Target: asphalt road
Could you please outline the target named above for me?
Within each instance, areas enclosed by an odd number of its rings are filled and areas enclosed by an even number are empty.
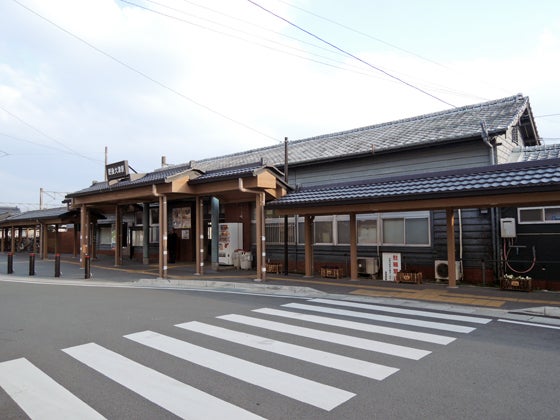
[[[271,419],[481,419],[558,419],[558,393],[560,328],[518,324],[495,319],[438,311],[405,312],[412,309],[393,306],[348,307],[342,302],[173,290],[29,284],[0,282],[0,419],[15,419],[31,417],[59,418],[70,409],[69,418],[158,419],[192,416],[210,418],[250,418],[255,415]]]

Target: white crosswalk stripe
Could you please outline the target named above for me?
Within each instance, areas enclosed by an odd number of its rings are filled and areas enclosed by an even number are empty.
[[[311,299],[309,302],[357,308],[392,313],[425,317],[472,323],[483,324],[487,324],[492,321],[492,319],[486,318],[452,314],[437,312],[414,310],[394,307],[360,303],[349,301],[340,301],[328,299],[318,299]]]
[[[55,381],[25,358],[21,358],[0,363],[0,385],[31,419],[38,419],[51,420],[64,418],[71,419],[104,419],[104,417]]]
[[[465,333],[473,332],[475,328],[466,326],[420,320],[409,318],[395,317],[369,313],[332,308],[328,307],[311,305],[296,303],[289,303],[281,306],[295,309],[299,309],[318,312],[359,318],[384,322],[415,326],[452,332]]]
[[[260,419],[260,417],[225,401],[219,399],[134,361],[94,343],[90,343],[62,350],[66,353],[95,370],[158,405],[182,418],[197,419],[214,419],[218,420],[227,419]]]
[[[150,331],[145,331],[124,336],[134,341],[222,373],[232,376],[249,383],[254,384],[297,400],[329,411],[356,395],[350,392],[303,378],[284,372],[198,346],[170,337]]]
[[[275,309],[269,308],[254,309],[253,312],[293,319],[302,320],[308,322],[345,328],[355,330],[403,338],[437,344],[446,345],[456,340],[454,337],[440,335],[413,331],[367,324],[353,321],[341,320],[336,318],[313,315]]]
[[[419,361],[434,352],[410,346],[388,342],[392,337],[430,344],[445,345],[455,341],[456,337],[406,329],[376,325],[382,323],[393,323],[460,334],[469,333],[477,329],[467,324],[487,324],[493,319],[431,311],[424,311],[356,302],[327,299],[313,299],[306,303],[289,303],[281,306],[299,311],[270,308],[252,309],[253,316],[237,314],[220,315],[215,318],[227,327],[192,321],[175,325],[189,332],[188,340],[175,338],[152,331],[143,331],[123,336],[131,342],[152,348],[177,358],[277,394],[279,399],[285,397],[329,412],[356,396],[352,389],[343,389],[327,381],[319,382],[308,378],[312,371],[298,370],[297,375],[210,349],[211,345],[199,346],[194,343],[203,338],[199,334],[234,343],[277,355],[379,381],[383,380],[399,371],[399,358]],[[157,371],[155,367],[148,367],[95,343],[62,349],[65,353],[115,382],[168,411],[182,418],[201,419],[240,419],[263,418],[254,413]],[[0,386],[30,418],[53,419],[63,418],[104,419],[102,415],[27,360],[23,358],[0,363]],[[375,363],[367,357],[355,358],[344,354],[343,346],[369,352],[371,358],[379,357],[376,353],[393,357],[391,366]],[[311,340],[333,344],[338,353],[315,349]],[[295,336],[310,339],[305,346],[288,342]],[[236,330],[243,325],[247,329],[259,329],[262,333],[258,335]],[[387,342],[369,338],[364,333],[385,337]],[[278,334],[285,334],[286,341],[277,340]],[[272,317],[282,318],[285,322],[269,319]],[[351,331],[360,331],[360,336],[353,335]],[[209,381],[216,381],[215,377],[209,375]],[[391,317],[377,312],[391,313]],[[421,318],[435,318],[437,322]],[[313,329],[314,324],[323,326]],[[348,317],[363,320],[358,322]]]
[[[398,369],[336,354],[270,339],[263,337],[235,331],[194,321],[177,325],[178,327],[215,337],[247,346],[316,364],[330,368],[355,374],[378,380],[382,380],[398,371]]]
[[[392,355],[398,357],[406,358],[414,360],[419,360],[432,352],[429,351],[368,339],[342,334],[313,329],[312,328],[300,327],[288,324],[235,314],[218,316],[218,318],[242,324],[309,338],[365,350]]]

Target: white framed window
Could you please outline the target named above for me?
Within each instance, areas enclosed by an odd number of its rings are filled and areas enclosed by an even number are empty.
[[[418,212],[390,213],[381,214],[382,241],[382,245],[426,246],[431,245],[430,230],[430,215],[428,211],[420,211]]]
[[[519,224],[523,224],[560,223],[560,206],[551,206],[547,207],[536,207],[518,208],[518,220]]]
[[[357,240],[359,245],[375,245],[379,243],[384,245],[427,246],[431,245],[430,228],[430,211],[422,211],[418,212],[357,214],[356,218]],[[334,215],[332,216],[318,216],[314,218],[314,243],[318,245],[350,245],[350,215]],[[297,224],[297,244],[305,244],[304,217],[296,217],[294,224],[294,233]],[[267,242],[269,237],[267,232]]]
[[[378,214],[360,214],[356,216],[357,230],[357,238],[358,244],[363,245],[374,245],[378,243]]]
[[[110,226],[100,226],[99,231],[98,239],[100,245],[111,245],[113,242],[112,238],[113,236],[112,232],[114,227]]]
[[[265,225],[265,232],[266,242],[270,244],[284,244],[284,238],[285,222],[283,217],[278,217],[276,218],[266,218]],[[296,233],[295,230],[295,217],[288,217],[288,244],[295,244]]]

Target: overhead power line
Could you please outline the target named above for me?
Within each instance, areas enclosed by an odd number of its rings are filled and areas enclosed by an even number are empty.
[[[244,123],[226,115],[176,90],[128,64],[94,45],[70,31],[59,25],[32,9],[16,0],[11,0],[15,3],[63,32],[79,41],[99,53],[112,60],[131,71],[159,86],[180,97],[220,117],[254,132],[260,135],[276,141],[280,141],[279,139],[265,133]]]
[[[313,37],[339,51],[375,70],[382,73],[391,78],[438,101],[455,108],[456,106],[424,90],[380,68],[341,48],[330,42],[307,30],[268,9],[252,0],[248,0],[250,3],[281,20],[301,31]]]
[[[549,117],[556,116],[560,116],[560,113],[556,113],[552,114],[542,115],[534,116],[534,118]]]
[[[99,161],[89,157],[78,152],[65,144],[61,141],[47,134],[41,130],[35,127],[21,118],[0,105],[0,109],[1,109],[12,117],[33,130],[38,133],[52,141],[64,147],[64,152],[70,153],[77,156],[93,161]],[[27,140],[19,139],[18,140],[25,141]],[[43,145],[47,148],[49,146]],[[8,136],[14,138],[16,137]]]
[[[358,74],[369,77],[380,78],[384,76],[378,74],[378,71],[364,72],[363,67],[353,66],[348,64],[323,55],[318,54],[285,44],[269,38],[258,37],[259,41],[255,41],[236,35],[212,28],[166,13],[141,5],[130,0],[120,0],[121,2],[137,8],[205,30],[224,36],[294,57],[326,66]],[[344,53],[337,50],[333,50],[331,46],[323,47],[270,29],[190,1],[183,0],[189,4],[217,14],[284,37],[295,40],[300,43],[324,50],[342,56],[348,56]],[[154,0],[145,0],[148,2],[174,12],[189,16],[247,36],[253,37],[258,35],[207,18],[198,16],[177,8],[166,5]],[[431,91],[436,91],[449,93],[484,100],[488,99],[473,95],[430,82],[425,82],[432,86]],[[331,63],[293,53],[288,51],[263,44],[261,40],[292,50],[305,53],[322,59],[331,61]],[[400,83],[396,80],[389,80],[393,83]],[[341,64],[342,66],[334,64],[333,63]]]

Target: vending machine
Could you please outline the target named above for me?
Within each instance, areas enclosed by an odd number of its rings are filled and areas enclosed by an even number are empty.
[[[233,265],[233,255],[235,251],[243,248],[243,223],[219,223],[219,240],[218,259],[220,265]]]

